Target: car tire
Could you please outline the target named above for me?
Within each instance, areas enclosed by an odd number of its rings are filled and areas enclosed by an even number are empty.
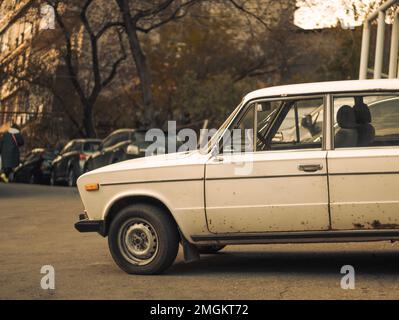
[[[76,172],[75,171],[73,167],[68,170],[67,183],[67,185],[70,187],[72,187],[76,186],[77,178]]]
[[[226,247],[223,245],[205,245],[203,246],[197,246],[199,254],[215,254],[224,248]]]
[[[142,204],[137,204],[126,207],[120,211],[111,223],[108,236],[108,242],[111,254],[115,262],[121,269],[130,274],[149,275],[161,273],[171,266],[176,258],[179,246],[179,233],[175,222],[164,210],[150,205]]]

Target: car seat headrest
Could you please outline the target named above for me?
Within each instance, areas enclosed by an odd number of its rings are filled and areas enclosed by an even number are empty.
[[[364,124],[371,123],[372,121],[371,113],[369,108],[368,105],[367,105],[362,102],[359,102],[355,104],[353,108],[355,115],[355,119],[358,124]]]
[[[351,129],[355,128],[357,124],[356,123],[355,114],[353,108],[347,105],[344,105],[338,110],[337,115],[337,122],[339,126],[340,127],[346,129]]]

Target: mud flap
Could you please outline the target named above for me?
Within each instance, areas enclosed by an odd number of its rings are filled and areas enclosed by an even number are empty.
[[[198,248],[194,245],[190,243],[186,240],[182,234],[181,235],[181,242],[183,247],[184,259],[186,263],[188,263],[201,260],[200,259],[200,256],[198,250]]]

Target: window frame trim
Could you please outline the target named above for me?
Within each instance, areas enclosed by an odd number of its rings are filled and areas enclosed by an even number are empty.
[[[219,152],[221,155],[224,147],[223,140],[225,134],[227,130],[231,130],[236,124],[240,122],[242,118],[246,115],[249,108],[254,104],[254,112],[256,103],[278,101],[302,100],[323,99],[323,123],[322,134],[323,132],[322,147],[320,148],[299,149],[277,150],[259,150],[259,151],[255,148],[249,153],[270,152],[279,152],[302,151],[326,151],[326,139],[325,130],[328,131],[326,127],[326,116],[328,111],[327,106],[328,101],[327,97],[332,95],[328,94],[316,93],[314,94],[298,95],[282,97],[283,96],[275,97],[261,97],[254,99],[250,100],[245,103],[226,129],[225,133],[221,135],[221,136],[216,144],[214,144],[218,146]],[[281,112],[283,108],[280,105],[280,109],[273,118],[270,127],[273,127],[278,116]],[[254,145],[256,145],[256,139],[254,139]]]
[[[329,111],[331,121],[330,126],[330,138],[329,136],[330,149],[326,149],[329,151],[342,151],[349,150],[353,151],[357,150],[378,149],[395,148],[399,148],[399,146],[380,146],[360,147],[340,148],[336,149],[334,143],[335,145],[335,137],[334,128],[335,122],[334,107],[334,102],[335,98],[353,97],[362,96],[389,96],[391,95],[399,97],[399,91],[363,91],[361,92],[357,91],[355,92],[346,92],[329,94],[330,98],[330,113]]]

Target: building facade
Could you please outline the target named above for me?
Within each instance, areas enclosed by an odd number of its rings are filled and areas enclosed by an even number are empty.
[[[0,14],[0,79],[1,83],[0,92],[0,124],[8,122],[15,122],[21,125],[27,123],[34,114],[42,111],[42,106],[33,106],[31,103],[31,94],[27,85],[24,81],[19,80],[18,77],[23,78],[25,70],[29,62],[31,51],[31,44],[34,37],[39,33],[40,21],[40,16],[35,1],[29,0],[6,0],[1,3]]]

